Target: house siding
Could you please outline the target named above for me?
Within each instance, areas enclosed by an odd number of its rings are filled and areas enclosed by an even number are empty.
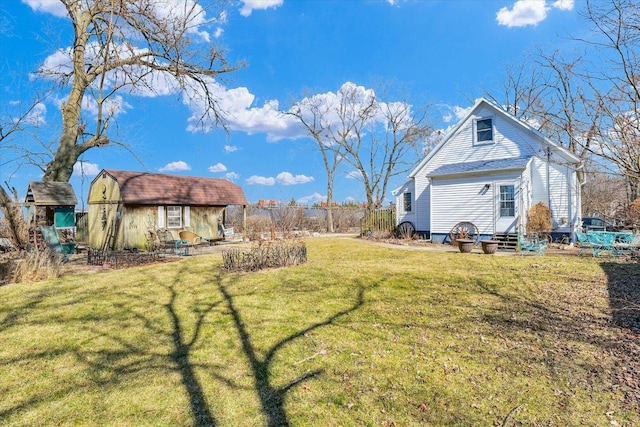
[[[519,129],[510,122],[498,115],[491,115],[490,111],[480,108],[478,113],[471,116],[428,163],[418,174],[427,175],[434,170],[443,165],[492,159],[515,158],[539,154],[541,150],[536,150],[540,143],[529,132]],[[474,134],[473,123],[475,119],[490,116],[494,119],[494,142],[489,144],[473,145]]]
[[[575,170],[579,165],[579,159],[548,140],[531,128],[485,100],[480,100],[468,115],[453,130],[412,172],[410,177],[415,187],[415,222],[417,230],[426,230],[433,234],[448,233],[455,224],[461,221],[471,221],[479,228],[480,233],[489,235],[503,231],[515,232],[516,227],[526,225],[526,214],[533,204],[543,201],[552,210],[554,226],[560,227],[565,217],[570,224],[565,224],[567,229],[578,222],[581,199]],[[500,184],[510,182],[516,186],[516,218],[508,223],[508,218],[497,218],[496,206],[497,194],[496,183]],[[475,119],[492,118],[494,140],[490,143],[474,143]],[[473,169],[477,165],[487,164],[494,161],[499,162],[494,169]],[[479,193],[485,183],[492,183],[491,195]],[[507,159],[514,159],[512,166]],[[526,167],[522,161],[528,160]]]
[[[497,189],[496,183],[511,182],[516,186],[516,204],[521,193],[520,189],[521,179],[519,173],[504,173],[498,174],[471,176],[466,176],[462,179],[458,177],[445,179],[434,179],[432,183],[432,211],[433,219],[430,230],[434,234],[448,234],[457,223],[464,221],[474,223],[481,235],[492,236],[494,233],[504,231],[495,229]],[[484,191],[485,184],[490,184],[490,188]]]

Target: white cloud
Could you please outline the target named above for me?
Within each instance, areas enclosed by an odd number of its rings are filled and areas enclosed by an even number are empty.
[[[246,87],[227,89],[212,79],[208,79],[208,90],[212,97],[219,100],[219,109],[225,112],[225,119],[230,130],[249,133],[247,134],[266,133],[268,142],[274,142],[284,138],[289,138],[293,139],[304,135],[302,127],[295,118],[283,114],[279,109],[279,104],[277,100],[266,101],[262,107],[252,107],[255,97]],[[202,131],[206,133],[214,129],[215,122],[208,112],[207,105],[204,101],[205,97],[197,91],[193,90],[183,95],[183,102],[191,110],[192,114],[188,121],[187,130],[191,132]]]
[[[254,184],[258,185],[262,185],[271,186],[275,184],[275,178],[271,177],[265,177],[254,175],[245,180],[246,183],[250,185]]]
[[[558,0],[553,3],[553,7],[563,11],[573,10],[574,6],[574,0]]]
[[[362,171],[355,170],[353,171],[351,171],[346,174],[346,178],[351,179],[361,179],[363,176],[361,172]]]
[[[236,146],[229,145],[225,145],[224,148],[225,153],[229,153],[236,152],[238,149],[238,147]]]
[[[96,176],[100,171],[98,164],[91,163],[83,161],[79,161],[74,164],[72,176]]]
[[[301,205],[312,205],[316,203],[321,203],[326,201],[327,197],[320,194],[316,192],[316,193],[313,194],[308,196],[303,197],[297,200],[297,203]]]
[[[547,18],[548,7],[545,0],[517,0],[513,5],[512,9],[505,7],[502,8],[497,12],[496,19],[500,25],[504,25],[510,27],[520,27],[530,25],[535,25]]]
[[[294,175],[289,172],[285,172],[283,171],[275,177],[266,177],[254,175],[246,179],[245,182],[249,184],[265,185],[270,186],[277,184],[288,186],[289,185],[295,185],[308,183],[314,181],[314,178],[303,175]]]
[[[29,112],[24,118],[24,122],[34,126],[44,125],[46,122],[45,118],[47,110],[45,105],[41,103],[36,103],[33,107]]]
[[[314,181],[314,177],[308,177],[304,175],[295,175],[295,176],[288,172],[283,171],[276,176],[276,180],[279,184],[284,185],[292,185],[303,184],[308,183]]]
[[[48,13],[53,15],[57,17],[66,17],[67,13],[66,9],[63,3],[58,1],[46,0],[22,0],[22,2],[26,4],[33,10],[37,12]]]
[[[275,8],[283,4],[284,0],[241,0],[243,5],[240,11],[241,15],[246,17],[250,16],[253,10],[258,10],[262,9]]]
[[[227,171],[227,167],[221,163],[217,163],[217,164],[210,166],[209,165],[208,171],[214,173],[223,172]]]
[[[180,171],[191,170],[191,168],[186,162],[182,161],[175,161],[177,162],[172,162],[159,169],[160,172],[175,171]]]
[[[240,175],[234,172],[228,172],[225,176],[228,180],[233,181],[240,178]]]
[[[574,0],[556,0],[549,6],[546,0],[516,0],[511,9],[504,7],[497,12],[496,19],[500,25],[504,25],[510,27],[520,27],[530,25],[534,26],[546,19],[549,11],[553,8],[563,11],[569,11],[574,9]]]
[[[224,29],[220,27],[219,27],[215,30],[214,34],[214,38],[220,38],[224,32]]]
[[[132,108],[131,105],[125,102],[122,96],[116,95],[112,97],[104,100],[102,109],[103,119],[107,117],[115,117],[123,113],[126,113],[126,109]],[[98,105],[95,99],[87,96],[83,97],[82,105],[83,111],[89,112],[93,117],[97,118],[98,112]]]

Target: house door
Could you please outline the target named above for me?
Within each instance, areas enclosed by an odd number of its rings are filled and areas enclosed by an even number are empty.
[[[517,233],[518,204],[517,202],[518,194],[518,188],[514,182],[495,182],[495,233]]]

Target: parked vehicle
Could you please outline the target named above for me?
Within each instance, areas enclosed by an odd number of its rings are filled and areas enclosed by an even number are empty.
[[[613,224],[601,218],[595,217],[586,217],[582,219],[582,227],[583,231],[604,231],[609,230],[613,228]]]

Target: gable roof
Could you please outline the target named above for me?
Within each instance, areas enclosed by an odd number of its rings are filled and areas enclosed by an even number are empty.
[[[70,183],[66,182],[36,181],[30,181],[25,199],[25,203],[38,205],[41,206],[75,206],[77,203],[77,199],[74,190]]]
[[[475,114],[478,109],[484,106],[493,110],[495,114],[499,115],[514,124],[528,131],[544,144],[550,147],[567,161],[574,164],[579,165],[582,161],[567,149],[552,141],[530,125],[524,121],[507,112],[502,108],[484,98],[479,98],[464,116],[454,127],[449,130],[443,139],[413,170],[408,176],[413,179],[419,171],[431,158],[435,156],[438,152],[458,131],[469,118]]]
[[[124,204],[153,205],[179,205],[212,206],[244,205],[248,204],[241,187],[225,179],[183,176],[144,172],[137,172],[113,170],[109,169],[102,172],[94,179],[94,183],[105,173],[111,176],[119,185],[121,199]]]
[[[437,168],[427,175],[430,177],[438,177],[450,175],[497,171],[516,170],[524,170],[531,158],[531,156],[525,157],[503,159],[485,160],[443,165]]]

